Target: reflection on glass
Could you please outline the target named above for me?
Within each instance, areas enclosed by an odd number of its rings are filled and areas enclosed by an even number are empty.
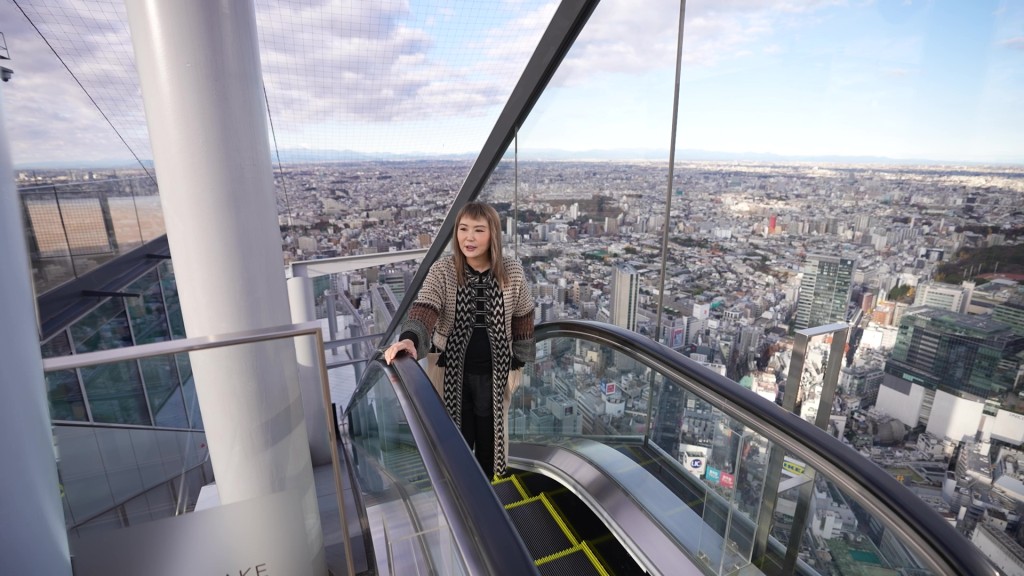
[[[146,425],[152,425],[144,393],[137,363],[133,361],[128,361],[85,368],[80,369],[86,390],[94,422]]]
[[[753,569],[752,563],[784,565],[788,551],[803,573],[866,573],[879,568],[925,574],[929,572],[884,525],[881,518],[872,517],[835,483],[794,457],[784,458],[777,493],[766,493],[773,444],[751,426],[733,418],[650,367],[602,344],[565,337],[540,340],[536,364],[527,367],[524,382],[513,399],[510,416],[512,441],[541,442],[595,454],[586,442],[598,442],[629,457],[669,491],[670,501],[643,502],[645,494],[634,494],[656,521],[713,574],[731,574]],[[756,529],[760,521],[769,522],[768,559],[754,558]],[[686,507],[696,514],[683,523],[679,514],[665,512]],[[765,498],[772,499],[773,516],[761,519]]]
[[[182,393],[186,408],[187,415],[192,429],[203,429],[203,424],[202,416],[199,406],[198,399],[195,388],[195,383],[192,377],[191,365],[187,354],[178,354],[174,357],[182,387]]]
[[[77,372],[73,370],[46,373],[47,394],[51,419],[55,421],[59,420],[82,421],[89,420],[82,391]],[[66,331],[61,331],[41,346],[41,352],[43,359],[68,355],[72,352]]]
[[[160,276],[160,281],[163,292],[163,299],[171,330],[172,338],[186,338],[183,319],[176,284],[173,267],[170,261],[164,261],[158,268]]]
[[[136,344],[142,344],[167,340],[171,339],[162,293],[159,276],[157,270],[151,270],[124,289],[126,292],[137,293],[142,296],[135,298],[126,298],[125,303],[131,322],[132,329]]]
[[[150,177],[96,181],[85,181],[66,185],[31,187],[19,190],[25,216],[35,283],[38,292],[42,293],[82,274],[128,250],[163,234],[165,230],[155,182]]]
[[[79,321],[71,325],[70,330],[76,351],[81,353],[123,347],[132,345],[132,339],[122,298],[110,298],[103,303]]]
[[[364,380],[375,383],[364,395],[353,400],[347,413],[348,424],[353,450],[353,461],[372,526],[379,526],[380,531],[374,538],[384,538],[395,574],[420,573],[423,566],[431,566],[431,573],[448,574],[467,574],[461,558],[451,553],[451,534],[405,416],[388,375],[378,364],[372,364]]]
[[[649,421],[647,404],[649,399],[650,371],[624,355],[587,341],[564,338],[554,338],[538,342],[536,363],[525,368],[524,382],[512,400],[510,427],[513,436],[607,436],[640,437],[646,432]]]
[[[180,428],[188,428],[188,420],[183,397],[175,363],[173,358],[163,356],[159,357],[140,359],[140,364],[151,411],[154,417],[156,426]]]
[[[55,421],[63,420],[76,421],[87,421],[88,417],[80,384],[75,371],[62,371],[47,374],[45,378],[47,386],[47,394],[49,403],[51,419]]]

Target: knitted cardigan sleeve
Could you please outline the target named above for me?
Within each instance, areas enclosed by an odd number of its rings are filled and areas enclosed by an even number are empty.
[[[407,318],[401,327],[402,337],[411,336],[416,345],[417,357],[424,358],[430,349],[433,332],[441,315],[444,311],[446,298],[446,284],[455,281],[450,261],[442,259],[435,262],[431,267],[414,301],[410,307]]]
[[[522,364],[534,362],[536,354],[536,349],[534,337],[534,315],[535,305],[529,283],[521,263],[518,258],[506,263],[506,269],[509,273],[509,280],[517,284],[516,300],[513,305],[512,318],[512,351],[517,369]]]

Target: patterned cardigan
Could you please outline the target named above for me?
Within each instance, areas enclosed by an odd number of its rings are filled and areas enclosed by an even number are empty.
[[[534,321],[534,302],[521,262],[513,257],[505,256],[504,261],[507,277],[505,285],[501,290],[504,318],[489,318],[489,325],[501,329],[494,321],[502,322],[505,333],[498,340],[508,348],[502,350],[493,348],[496,336],[492,336],[492,407],[495,427],[493,436],[494,456],[493,476],[503,476],[506,472],[509,443],[508,415],[512,395],[520,383],[522,370],[511,369],[535,360]],[[402,334],[410,333],[416,336],[418,358],[427,358],[431,342],[440,350],[444,351],[455,326],[458,289],[454,258],[447,255],[432,265],[402,327]],[[449,363],[442,371],[443,382],[432,381],[450,415],[457,424],[460,419],[462,366],[451,372]],[[451,351],[461,360],[462,352]]]
[[[450,255],[441,258],[432,265],[409,312],[408,318],[398,333],[411,332],[417,336],[417,358],[425,358],[430,349],[431,335],[433,344],[440,350],[445,350],[447,339],[454,326],[457,288],[454,257]],[[513,358],[521,363],[533,362],[535,358],[535,343],[533,338],[534,322],[534,302],[521,262],[515,257],[507,255],[503,257],[507,276],[506,284],[502,291],[505,304],[505,326]]]

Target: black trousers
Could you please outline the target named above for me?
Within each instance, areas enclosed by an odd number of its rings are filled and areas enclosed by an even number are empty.
[[[463,377],[461,407],[461,432],[470,449],[472,450],[486,477],[492,479],[494,472],[494,443],[495,425],[493,415],[493,394],[491,374],[476,374],[464,372]]]

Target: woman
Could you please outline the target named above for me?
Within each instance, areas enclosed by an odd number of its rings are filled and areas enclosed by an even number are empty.
[[[503,256],[499,216],[492,206],[472,201],[459,210],[451,254],[442,257],[432,265],[402,327],[400,339],[384,351],[384,360],[390,364],[398,354],[405,352],[419,359],[430,351],[438,351],[436,366],[443,368],[443,378],[434,381],[446,408],[487,476],[503,476],[506,470],[507,456],[508,404],[521,376],[521,367],[534,360],[534,302],[521,262],[512,256]]]

